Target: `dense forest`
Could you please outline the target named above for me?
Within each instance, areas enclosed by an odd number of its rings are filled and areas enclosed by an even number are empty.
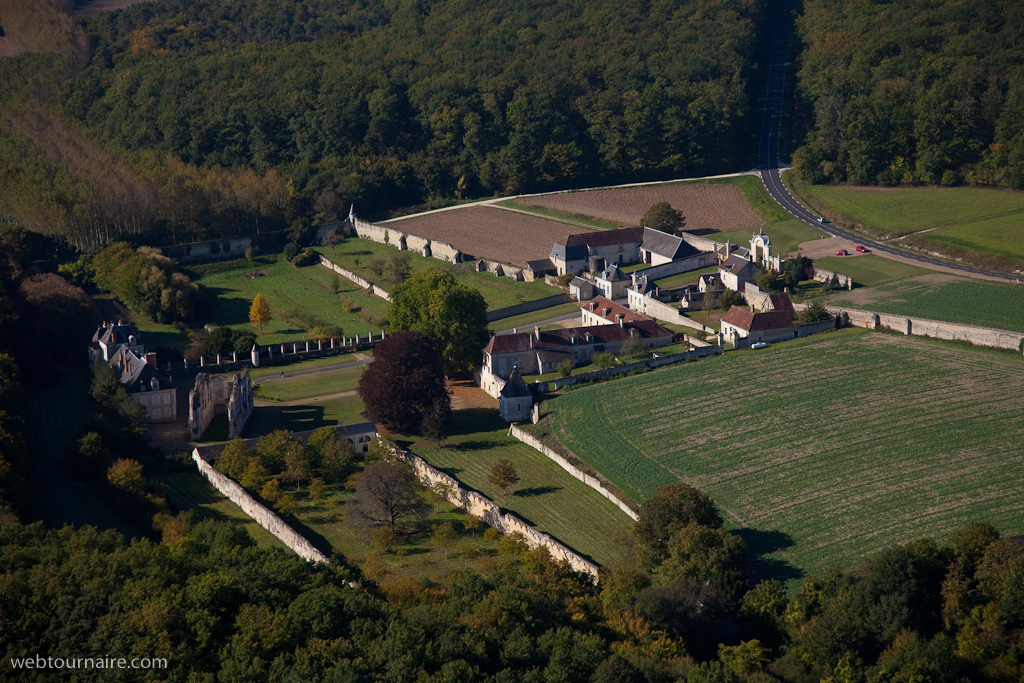
[[[760,76],[756,63],[771,5],[753,0],[673,0],[627,6],[611,0],[523,3],[495,0],[482,3],[360,2],[343,9],[325,0],[242,2],[165,0],[104,14],[81,23],[89,42],[88,54],[23,55],[0,62],[0,80],[11,84],[12,98],[0,110],[6,121],[0,128],[0,216],[40,231],[60,233],[85,248],[119,237],[160,243],[285,227],[296,221],[333,221],[354,202],[364,215],[382,215],[392,208],[427,202],[438,204],[472,196],[684,176],[736,169],[751,162],[749,139]]]
[[[896,3],[879,0],[806,0],[797,27],[806,47],[800,56],[799,93],[813,104],[813,127],[804,146],[794,154],[793,164],[805,181],[953,185],[965,182],[1024,188],[1024,43],[1024,4],[1010,0],[981,0],[965,3],[940,0],[912,0]]]

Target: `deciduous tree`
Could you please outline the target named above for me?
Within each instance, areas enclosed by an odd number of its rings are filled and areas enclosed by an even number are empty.
[[[366,467],[356,485],[356,494],[352,502],[350,517],[356,517],[374,524],[386,524],[393,532],[398,521],[411,516],[421,516],[426,513],[427,505],[419,493],[419,485],[413,473],[404,463],[388,460],[383,460]]]
[[[668,202],[660,202],[651,206],[643,215],[640,220],[641,227],[642,226],[670,234],[683,229],[685,225],[685,219],[682,215],[682,212],[673,208]]]
[[[436,268],[427,268],[391,290],[388,314],[389,327],[394,332],[413,330],[421,332],[432,339],[443,359],[444,369],[449,375],[468,372],[479,363],[481,350],[489,338],[486,319],[487,305],[482,295],[472,287],[459,283],[450,272]]]
[[[441,360],[432,341],[421,332],[411,331],[393,334],[378,345],[374,353],[374,362],[367,367],[358,384],[358,392],[365,405],[364,415],[370,420],[383,424],[387,429],[412,434],[423,427],[424,419],[444,420],[450,410],[450,401]]]
[[[251,324],[258,327],[262,335],[264,325],[269,323],[272,319],[271,311],[268,303],[261,293],[257,293],[252,303],[249,313],[249,317]]]
[[[503,495],[507,495],[509,487],[515,486],[519,482],[520,478],[514,465],[508,459],[502,458],[492,466],[488,479],[489,482],[502,490]]]

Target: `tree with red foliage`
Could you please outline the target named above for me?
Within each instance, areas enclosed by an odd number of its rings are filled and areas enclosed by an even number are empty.
[[[365,405],[364,417],[381,424],[389,430],[402,433],[410,433],[425,429],[433,434],[446,421],[451,409],[451,400],[446,386],[443,362],[433,342],[420,331],[399,332],[381,342],[374,351],[374,362],[369,365],[359,381],[358,392]]]

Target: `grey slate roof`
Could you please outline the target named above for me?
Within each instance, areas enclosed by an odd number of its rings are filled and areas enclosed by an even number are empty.
[[[506,382],[500,393],[502,397],[507,398],[532,397],[532,394],[516,368],[512,373]]]
[[[728,271],[735,275],[742,277],[754,277],[756,273],[757,269],[756,265],[749,261],[734,254],[720,264],[720,269]]]
[[[649,228],[644,228],[643,241],[640,248],[673,260],[701,253],[700,251],[679,237]]]

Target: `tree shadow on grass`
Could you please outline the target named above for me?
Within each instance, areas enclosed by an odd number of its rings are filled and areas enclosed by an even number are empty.
[[[776,530],[761,530],[749,528],[744,528],[732,532],[746,540],[748,551],[748,570],[752,584],[767,579],[775,579],[783,583],[804,576],[804,572],[780,556],[772,554],[792,548],[795,544],[790,534]]]
[[[496,410],[485,408],[469,408],[461,410],[454,411],[449,422],[449,436],[456,436],[495,431],[501,429],[507,429],[508,425],[500,416]]]
[[[488,450],[495,447],[497,444],[495,441],[486,439],[472,439],[466,441],[460,442],[456,444],[456,449],[460,451],[467,451]]]
[[[541,487],[534,487],[523,489],[519,489],[512,494],[517,497],[533,497],[555,492],[562,490],[564,487],[556,486],[545,486]]]
[[[331,556],[332,550],[332,545],[322,536],[293,515],[281,515],[282,518],[292,529],[303,537],[326,556]]]

